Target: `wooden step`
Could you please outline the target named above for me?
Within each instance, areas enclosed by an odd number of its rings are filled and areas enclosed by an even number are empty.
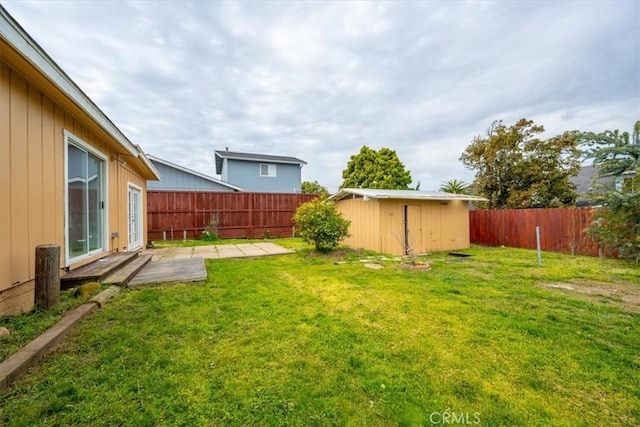
[[[105,279],[100,281],[104,284],[123,286],[125,285],[143,269],[151,260],[152,256],[150,255],[141,255],[134,260],[128,263],[114,272]]]
[[[100,281],[115,271],[133,260],[138,256],[138,252],[116,252],[98,260],[69,272],[61,277],[61,289],[66,289],[82,285],[82,284],[94,281]]]

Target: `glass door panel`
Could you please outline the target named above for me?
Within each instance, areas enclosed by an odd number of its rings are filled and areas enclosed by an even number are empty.
[[[67,203],[69,259],[80,257],[103,249],[104,219],[103,188],[104,161],[70,142],[67,147],[67,185],[68,205]]]
[[[87,223],[87,185],[86,174],[87,168],[86,153],[72,145],[69,145],[68,150],[68,222],[69,254],[71,258],[79,256],[88,252],[86,235]]]

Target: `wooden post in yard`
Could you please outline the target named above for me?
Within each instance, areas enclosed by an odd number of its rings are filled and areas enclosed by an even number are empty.
[[[35,273],[35,304],[39,309],[44,310],[50,309],[59,303],[60,291],[60,249],[59,245],[49,244],[44,245],[38,245],[36,248]]]

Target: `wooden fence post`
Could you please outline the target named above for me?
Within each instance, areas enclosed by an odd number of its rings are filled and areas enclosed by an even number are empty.
[[[248,229],[248,234],[247,238],[252,240],[253,236],[253,199],[256,193],[250,193],[249,196],[249,208]]]
[[[38,245],[36,248],[35,273],[35,305],[42,310],[46,310],[53,307],[59,303],[60,291],[60,245],[48,244],[46,245]]]

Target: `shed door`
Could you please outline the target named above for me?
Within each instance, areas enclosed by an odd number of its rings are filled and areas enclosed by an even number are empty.
[[[423,252],[422,251],[422,235],[421,218],[422,214],[421,210],[421,206],[409,205],[405,205],[404,209],[405,239],[404,251],[406,255],[411,255]]]

